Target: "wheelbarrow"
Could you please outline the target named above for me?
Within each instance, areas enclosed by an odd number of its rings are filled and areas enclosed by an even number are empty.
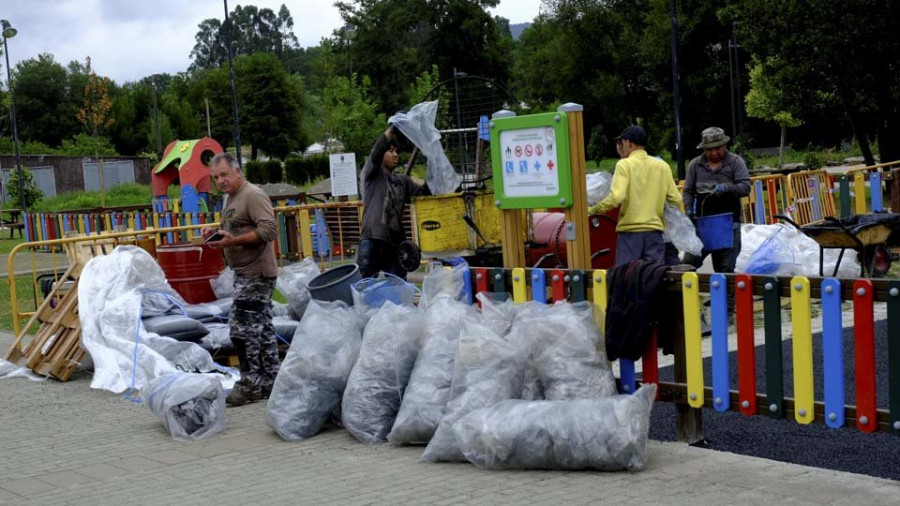
[[[832,276],[836,276],[845,251],[850,248],[857,252],[861,277],[882,277],[889,271],[892,260],[892,255],[886,244],[889,238],[896,228],[900,228],[900,214],[886,213],[880,214],[857,215],[849,218],[839,219],[832,217],[826,217],[820,221],[801,226],[785,215],[774,215],[775,218],[788,222],[804,234],[817,242],[820,250],[819,261],[819,275],[824,277],[824,249],[839,249],[840,251]]]

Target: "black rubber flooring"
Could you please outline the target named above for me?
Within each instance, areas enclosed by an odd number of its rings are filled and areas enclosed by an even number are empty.
[[[747,417],[737,412],[720,413],[710,408],[703,408],[703,429],[704,441],[697,445],[710,449],[816,467],[900,480],[900,435],[885,433],[864,434],[849,426],[834,430],[819,424],[801,425],[791,420],[777,420],[762,416]],[[876,383],[877,406],[885,409],[888,404],[887,323],[883,320],[875,323]],[[675,441],[675,406],[669,403],[655,403],[652,415],[650,437],[662,441]],[[845,403],[855,405],[855,395],[852,329],[844,329]],[[814,394],[817,401],[823,401],[822,343],[821,333],[813,334],[814,366]],[[792,344],[790,339],[783,341],[783,365],[786,397],[793,397],[792,378]],[[765,393],[765,365],[764,348],[760,345],[756,350],[757,378],[757,391]],[[731,388],[737,390],[737,367],[736,352],[732,349],[729,360]],[[660,381],[674,381],[674,369],[670,366],[660,369]],[[711,359],[705,358],[704,363],[705,385],[711,385]]]

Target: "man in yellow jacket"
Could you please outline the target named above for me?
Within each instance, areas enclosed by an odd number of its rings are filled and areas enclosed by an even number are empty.
[[[641,126],[633,125],[624,129],[616,139],[617,150],[622,158],[616,165],[609,195],[588,210],[592,214],[602,213],[621,205],[617,227],[616,266],[640,259],[656,262],[663,262],[665,249],[662,234],[664,227],[664,205],[666,201],[680,208],[682,199],[676,187],[669,165],[660,159],[650,156],[646,151],[647,133]]]

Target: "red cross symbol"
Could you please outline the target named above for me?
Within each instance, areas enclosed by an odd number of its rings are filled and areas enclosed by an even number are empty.
[[[552,160],[547,163],[547,167],[549,170],[553,170],[555,166],[555,165]]]

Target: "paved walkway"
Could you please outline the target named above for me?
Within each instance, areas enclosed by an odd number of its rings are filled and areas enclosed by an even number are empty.
[[[418,464],[422,449],[362,446],[344,430],[332,429],[302,443],[285,443],[264,425],[265,404],[228,409],[228,430],[209,439],[191,443],[174,442],[144,404],[133,404],[119,395],[89,389],[90,375],[78,372],[70,382],[31,382],[21,378],[0,380],[0,504],[217,504],[459,504],[617,504],[895,504],[900,496],[900,483],[858,475],[818,469],[690,447],[680,443],[649,442],[647,471],[635,473],[558,472],[536,471],[484,471],[467,464]],[[0,331],[0,351],[6,351],[13,337]]]

